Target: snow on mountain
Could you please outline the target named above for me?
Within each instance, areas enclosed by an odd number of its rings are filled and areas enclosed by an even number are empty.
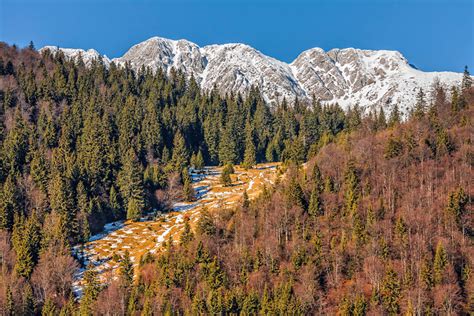
[[[81,57],[84,63],[88,66],[92,63],[93,60],[97,60],[101,58],[105,65],[110,65],[110,59],[105,55],[99,54],[96,50],[92,49],[87,50],[81,49],[64,48],[60,48],[56,46],[45,46],[39,50],[41,53],[47,50],[51,52],[52,54],[56,54],[61,51],[65,57],[70,59],[77,60]]]
[[[237,44],[212,45],[201,47],[186,40],[173,40],[157,37],[153,37],[132,47],[121,57],[110,60],[103,55],[104,64],[108,65],[111,61],[121,66],[128,62],[135,69],[149,66],[152,70],[163,69],[168,75],[172,68],[178,69],[184,72],[189,79],[192,75],[206,92],[216,87],[221,93],[233,91],[246,94],[252,85],[259,87],[266,101],[270,103],[280,102],[285,98],[290,101],[297,97],[303,101],[309,101],[313,95],[322,102],[331,103],[337,102],[344,108],[357,103],[362,107],[381,106],[387,109],[393,104],[398,104],[402,111],[406,112],[414,103],[419,88],[423,88],[428,94],[435,80],[447,87],[459,84],[463,74],[451,72],[424,72],[412,67],[398,51],[348,49],[333,49],[327,52],[318,47],[303,52],[290,64],[272,58],[247,45]],[[75,59],[81,56],[86,64],[101,56],[96,50],[66,49],[48,46],[40,50],[48,49],[54,52],[60,50],[68,57]]]

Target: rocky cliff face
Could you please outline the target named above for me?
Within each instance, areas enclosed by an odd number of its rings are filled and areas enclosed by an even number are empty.
[[[202,48],[186,40],[172,40],[155,37],[134,46],[121,57],[110,60],[105,56],[101,57],[106,65],[112,62],[121,65],[128,63],[137,70],[144,66],[156,70],[160,68],[168,73],[173,68],[181,70],[189,77],[193,76],[205,91],[209,91],[215,87],[222,93],[233,91],[245,94],[253,86],[258,86],[268,103],[280,102],[285,98],[290,101],[297,97],[301,100],[310,100],[313,96],[327,103],[337,103],[346,108],[357,103],[362,107],[380,106],[388,108],[397,103],[403,112],[414,105],[417,91],[421,88],[429,92],[434,81],[438,81],[446,87],[459,84],[463,74],[450,72],[423,72],[410,66],[407,60],[397,51],[378,51],[354,49],[334,49],[326,52],[318,47],[302,52],[292,63],[288,64],[267,56],[247,45],[239,44],[209,45]],[[61,49],[65,55],[76,60],[80,55],[87,65],[100,56],[95,50]],[[42,49],[49,49],[55,52],[59,49],[49,46]]]

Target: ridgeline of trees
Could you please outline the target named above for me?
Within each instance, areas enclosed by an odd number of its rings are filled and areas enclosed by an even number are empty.
[[[83,62],[70,62],[61,55],[38,54],[32,46],[22,49],[2,43],[0,47],[0,241],[0,311],[5,314],[85,314],[258,314],[333,314],[362,315],[369,312],[377,314],[456,313],[471,311],[474,305],[471,184],[473,160],[472,136],[473,92],[468,74],[460,87],[452,87],[449,99],[443,88],[435,84],[432,103],[421,89],[409,122],[401,123],[397,105],[389,115],[380,109],[363,116],[357,105],[345,112],[336,105],[321,106],[316,100],[309,107],[296,101],[269,108],[255,88],[245,97],[234,95],[221,96],[215,91],[203,94],[195,81],[174,70],[169,76],[143,69],[136,73],[129,67],[104,66],[99,59],[87,68]],[[127,218],[135,220],[154,208],[166,210],[175,198],[192,200],[194,196],[187,169],[191,165],[198,169],[205,164],[242,164],[247,168],[265,161],[285,161],[287,181],[265,191],[257,201],[250,203],[244,193],[241,207],[217,213],[204,212],[195,230],[186,222],[179,246],[168,242],[162,255],[142,257],[140,279],[133,283],[133,266],[127,253],[122,260],[119,279],[104,288],[93,270],[86,270],[84,294],[80,304],[72,299],[71,284],[77,264],[71,256],[70,246],[85,241],[108,221]],[[309,159],[306,169],[297,166]]]

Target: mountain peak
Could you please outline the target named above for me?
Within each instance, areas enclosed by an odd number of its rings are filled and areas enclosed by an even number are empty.
[[[208,91],[216,87],[223,94],[231,91],[245,94],[253,86],[257,86],[268,103],[280,103],[284,98],[291,100],[297,97],[304,102],[313,96],[327,103],[337,103],[346,108],[357,103],[365,108],[377,106],[388,107],[396,103],[405,113],[415,102],[416,94],[420,87],[429,92],[435,79],[446,86],[458,85],[463,75],[456,73],[445,72],[439,73],[423,72],[412,67],[400,52],[391,50],[368,50],[353,48],[337,48],[326,51],[317,47],[303,51],[292,63],[288,64],[266,55],[247,44],[235,43],[208,45],[203,47],[184,39],[174,40],[161,37],[153,37],[131,47],[123,56],[111,61],[121,66],[128,61],[133,68],[149,67],[154,71],[161,69],[167,73],[173,68],[183,71],[188,78],[192,76],[197,80],[203,90]],[[69,49],[60,48],[66,56],[75,59],[81,56],[88,65],[91,60],[101,57],[95,50]],[[59,48],[46,45],[41,51],[47,49],[57,53]],[[108,58],[103,58],[106,65],[110,62]]]

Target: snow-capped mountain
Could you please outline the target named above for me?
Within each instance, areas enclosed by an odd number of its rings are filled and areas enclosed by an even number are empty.
[[[348,49],[333,49],[326,52],[320,48],[314,48],[303,52],[290,64],[272,58],[247,45],[237,44],[212,45],[201,47],[186,40],[172,40],[158,37],[154,37],[132,47],[121,57],[112,59],[102,56],[104,62],[107,66],[111,61],[121,66],[127,62],[134,68],[149,67],[153,70],[162,69],[168,73],[173,68],[181,70],[189,77],[193,76],[205,91],[209,91],[215,87],[222,93],[233,91],[244,94],[249,91],[251,86],[258,86],[267,102],[271,103],[280,102],[285,98],[290,101],[297,97],[302,101],[309,100],[314,96],[324,102],[331,103],[338,102],[343,108],[358,103],[363,107],[378,106],[388,107],[397,103],[404,112],[414,104],[417,92],[421,87],[428,93],[432,88],[433,82],[438,81],[445,86],[459,85],[463,74],[451,72],[424,72],[412,67],[398,51]],[[87,65],[101,55],[94,50],[66,49],[47,46],[40,50],[50,49],[53,53],[60,49],[68,57],[76,60],[80,55]]]

